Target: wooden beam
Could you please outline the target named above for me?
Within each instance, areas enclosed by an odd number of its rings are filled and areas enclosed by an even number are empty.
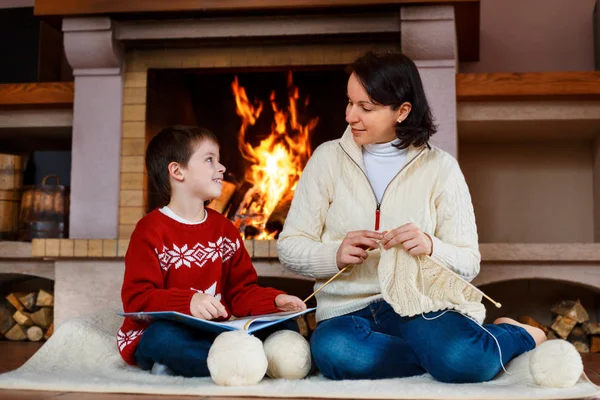
[[[65,106],[72,106],[74,98],[74,82],[53,82],[51,83],[32,83],[10,84],[0,84],[0,106],[37,106],[42,105]]]
[[[35,0],[34,13],[39,16],[60,15],[116,14],[127,13],[170,12],[180,12],[199,11],[203,12],[218,11],[278,10],[342,7],[350,7],[413,4],[426,5],[430,4],[471,3],[479,4],[480,0],[226,0],[172,0],[168,1],[160,0]]]
[[[40,16],[56,25],[56,18],[67,16],[110,15],[122,18],[137,17],[141,14],[155,14],[160,13],[180,16],[194,14],[206,15],[211,13],[221,15],[257,11],[280,11],[291,12],[295,10],[323,10],[333,8],[343,9],[358,8],[376,9],[379,7],[409,5],[451,5],[455,7],[455,15],[457,27],[459,61],[479,61],[480,32],[480,0],[171,0],[167,1],[163,0],[35,0],[34,15]]]
[[[537,100],[560,99],[600,99],[600,72],[594,71],[586,71],[582,72],[551,72],[529,73],[475,73],[457,74],[456,84],[457,96],[457,101],[464,101]]]

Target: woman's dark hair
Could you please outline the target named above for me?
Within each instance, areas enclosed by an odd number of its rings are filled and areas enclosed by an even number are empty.
[[[150,184],[150,191],[156,198],[157,202],[157,206],[163,206],[169,203],[171,195],[171,189],[168,166],[172,162],[176,162],[184,167],[186,167],[197,146],[204,140],[209,140],[218,145],[218,141],[215,135],[210,131],[203,128],[192,126],[171,126],[163,129],[151,139],[147,147],[145,158],[145,162]]]
[[[429,139],[437,130],[425,94],[420,76],[417,67],[410,58],[400,53],[390,52],[375,53],[370,51],[357,59],[348,68],[348,73],[354,73],[366,91],[371,101],[377,104],[389,106],[395,111],[405,102],[411,103],[412,108],[406,119],[401,123],[395,125],[396,135],[401,141],[396,147],[403,149],[413,145],[418,147],[428,143]]]

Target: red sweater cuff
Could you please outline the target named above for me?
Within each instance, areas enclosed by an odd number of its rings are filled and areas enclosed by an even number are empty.
[[[166,304],[168,310],[183,313],[191,316],[190,306],[192,297],[196,292],[191,290],[179,289],[170,289],[169,292],[170,292]]]
[[[258,315],[273,313],[279,312],[283,311],[276,307],[275,302],[275,298],[280,294],[287,294],[284,292],[276,289],[270,288],[266,288],[263,290],[268,291],[264,296],[259,298],[254,302],[253,307],[252,314]]]

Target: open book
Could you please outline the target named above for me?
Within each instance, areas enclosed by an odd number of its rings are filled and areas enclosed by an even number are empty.
[[[217,322],[201,319],[181,313],[172,311],[156,312],[148,312],[118,313],[118,315],[144,321],[151,321],[157,319],[163,319],[176,321],[197,329],[217,333],[233,330],[242,330],[251,333],[313,311],[316,308],[307,308],[306,310],[295,312],[283,312],[239,318],[227,321]]]

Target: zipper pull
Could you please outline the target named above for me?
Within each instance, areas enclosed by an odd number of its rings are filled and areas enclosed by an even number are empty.
[[[375,215],[375,231],[377,231],[379,230],[380,220],[380,205],[378,202]]]

